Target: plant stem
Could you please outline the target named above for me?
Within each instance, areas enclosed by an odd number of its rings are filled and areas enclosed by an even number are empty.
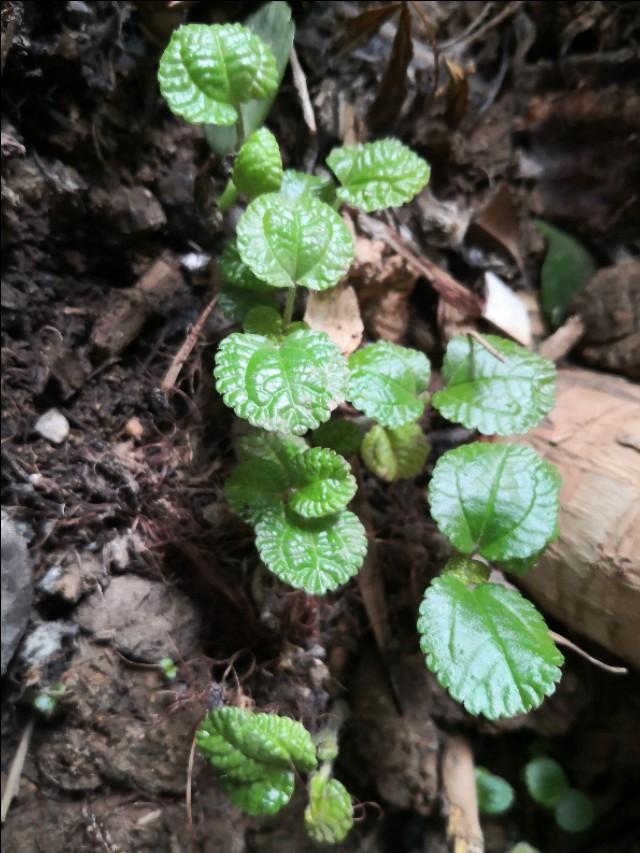
[[[297,286],[295,285],[289,289],[287,296],[283,317],[284,324],[289,325],[292,320],[296,297]]]
[[[238,117],[235,125],[236,129],[236,149],[238,152],[245,141],[245,127],[241,107],[238,103],[235,107],[237,112]]]
[[[222,212],[227,212],[237,198],[238,192],[236,187],[231,178],[230,177],[225,188],[225,189],[217,201]]]

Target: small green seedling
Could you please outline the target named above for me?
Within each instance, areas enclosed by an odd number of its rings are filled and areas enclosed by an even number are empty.
[[[270,48],[251,30],[235,25],[183,26],[175,32],[160,63],[160,88],[171,109],[189,121],[237,127],[237,154],[232,172],[233,198],[241,194],[249,204],[237,223],[237,236],[223,252],[220,265],[225,282],[219,298],[224,311],[245,328],[224,338],[215,358],[215,385],[225,404],[255,429],[237,441],[239,464],[225,485],[228,502],[255,528],[257,549],[265,566],[287,584],[319,596],[344,585],[361,567],[368,547],[364,527],[348,506],[357,488],[347,457],[361,451],[365,466],[386,481],[418,475],[430,450],[419,423],[429,400],[430,363],[422,352],[383,341],[366,345],[346,359],[328,336],[294,320],[299,289],[322,292],[335,286],[347,275],[354,256],[352,237],[338,210],[342,203],[371,213],[410,202],[429,182],[429,165],[395,138],[333,149],[326,162],[337,181],[284,169],[276,141],[268,129],[254,129],[246,139],[242,104],[273,96],[278,78]],[[517,575],[528,571],[557,534],[559,477],[554,467],[520,444],[474,442],[443,454],[437,464],[427,493],[432,516],[458,552],[424,594],[418,627],[427,664],[447,690],[471,712],[493,719],[523,713],[539,705],[555,688],[563,659],[537,609],[515,589],[489,580],[491,565]],[[535,426],[553,408],[556,373],[553,364],[507,340],[486,336],[498,358],[470,336],[462,335],[449,342],[442,370],[443,387],[431,400],[439,414],[485,435],[518,435]],[[226,776],[230,796],[252,809],[255,795],[273,789],[274,805],[287,798],[297,754],[286,753],[268,771],[270,786],[251,787],[255,780]],[[357,425],[331,416],[344,401],[363,413],[371,425],[363,438]],[[335,785],[314,782],[310,815],[321,815],[325,797],[340,800]]]
[[[543,807],[554,812],[556,822],[560,828],[568,832],[577,833],[585,831],[592,825],[594,818],[593,804],[590,798],[580,790],[572,788],[564,770],[560,764],[550,757],[542,756],[532,760],[525,767],[525,782],[530,796]]]
[[[308,731],[299,722],[273,714],[255,713],[235,707],[223,707],[208,713],[199,726],[196,739],[201,752],[219,773],[220,784],[233,802],[249,815],[275,814],[289,802],[294,791],[296,774],[309,774],[308,790],[309,800],[304,817],[306,831],[313,840],[336,843],[343,839],[353,824],[353,807],[351,798],[342,784],[332,777],[332,766],[337,754],[337,740],[330,732],[328,738],[321,733],[315,744]]]
[[[60,703],[66,692],[65,685],[60,682],[57,682],[39,693],[33,701],[33,708],[46,717],[51,717],[58,708]]]
[[[172,682],[176,680],[178,672],[177,666],[174,660],[170,658],[164,658],[160,660],[159,664],[164,676],[168,681]]]
[[[514,801],[515,794],[513,788],[504,778],[492,773],[484,767],[476,767],[475,776],[479,811],[483,814],[489,816],[501,815],[510,809]]]

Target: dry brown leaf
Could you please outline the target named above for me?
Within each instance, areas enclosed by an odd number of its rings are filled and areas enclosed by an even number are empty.
[[[412,29],[411,15],[407,5],[403,5],[399,16],[397,30],[395,35],[389,60],[377,92],[376,97],[369,110],[368,117],[372,129],[379,130],[389,127],[399,116],[407,94],[407,70],[413,56]]]
[[[353,287],[344,282],[336,287],[324,292],[310,292],[304,316],[304,320],[311,329],[325,332],[340,349],[343,355],[349,355],[357,349],[362,340],[364,328],[357,297]]]
[[[502,184],[475,220],[473,224],[491,237],[507,250],[518,264],[519,269],[523,270],[523,262],[521,253],[517,212],[509,188],[506,184]]]

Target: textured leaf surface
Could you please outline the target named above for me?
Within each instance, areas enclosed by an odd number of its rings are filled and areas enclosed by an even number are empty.
[[[314,774],[309,780],[309,802],[304,814],[305,829],[310,837],[316,842],[334,844],[343,840],[353,825],[353,806],[351,798],[345,787],[337,780],[324,778],[319,774]]]
[[[276,287],[291,287],[298,284],[313,290],[323,290],[334,286],[346,273],[353,259],[353,242],[347,227],[341,217],[329,206],[308,194],[293,199],[281,193],[267,193],[254,200],[240,219],[237,231],[238,249],[243,260],[259,278]]]
[[[285,0],[271,0],[245,19],[244,24],[270,47],[276,61],[278,86],[281,82],[286,69],[293,44],[295,28],[289,6]],[[245,134],[249,135],[263,124],[270,110],[278,90],[274,90],[267,98],[252,99],[240,106]],[[239,145],[235,127],[225,127],[213,125],[206,125],[205,136],[212,151],[223,156],[237,149]]]
[[[535,225],[548,241],[548,248],[541,272],[541,286],[542,306],[549,321],[554,328],[560,325],[564,319],[573,296],[583,288],[594,273],[596,268],[592,256],[579,242],[563,231],[541,220],[537,220]]]
[[[187,24],[175,30],[160,62],[158,77],[162,94],[172,111],[189,122],[233,125],[238,117],[237,108],[240,104],[254,98],[263,98],[276,91],[278,82],[275,60],[269,47],[249,30],[238,24],[213,25]]]
[[[328,448],[315,447],[294,457],[291,461],[292,482],[295,490],[289,500],[289,507],[304,518],[314,519],[333,514],[345,507],[355,495],[357,484],[348,464],[344,458]]]
[[[585,831],[592,825],[594,818],[594,810],[592,801],[587,795],[577,789],[570,789],[557,804],[554,811],[556,821],[559,827],[565,831],[577,833]]]
[[[309,772],[316,768],[316,754],[310,735],[302,725],[288,718],[270,714],[255,713],[232,707],[223,707],[208,713],[201,723],[196,735],[198,746],[206,758],[221,774],[223,786],[235,802],[251,814],[271,814],[279,810],[289,799],[293,790],[293,771]]]
[[[486,815],[497,815],[502,814],[510,808],[514,800],[514,789],[506,780],[483,767],[477,767],[475,772],[479,811]]]
[[[378,477],[389,482],[397,479],[417,476],[423,468],[430,450],[430,445],[419,424],[410,423],[395,429],[374,425],[365,436],[362,443],[362,458],[367,468]]]
[[[490,567],[479,561],[460,555],[456,555],[448,560],[443,571],[444,573],[451,574],[467,583],[479,584],[488,580],[490,575]]]
[[[234,333],[222,342],[217,353],[214,373],[218,390],[227,406],[255,426],[278,432],[301,434],[330,418],[331,406],[344,399],[348,378],[347,363],[337,348],[324,333],[298,329],[278,342],[262,335]]]
[[[353,513],[346,511],[322,519],[308,520],[280,507],[264,514],[256,525],[256,546],[265,565],[284,582],[315,595],[321,595],[344,584],[357,573],[363,561],[367,546],[365,531],[358,519]]]
[[[525,782],[530,796],[537,802],[547,808],[553,809],[570,788],[566,774],[562,766],[555,760],[545,755],[534,759],[525,766]]]
[[[225,316],[232,320],[242,322],[249,311],[255,307],[264,306],[276,309],[278,304],[278,296],[276,290],[256,277],[241,259],[237,249],[236,242],[232,241],[225,247],[219,261],[220,271],[225,282],[219,294],[219,304]]]
[[[418,629],[421,636],[421,648],[426,656],[427,665],[436,675],[441,684],[472,714],[481,714],[490,719],[516,715],[537,707],[555,688],[563,658],[550,637],[543,619],[534,606],[516,591],[497,584],[486,583],[471,587],[454,575],[448,574],[438,578],[427,588],[421,605]]]
[[[288,478],[289,464],[292,457],[308,449],[306,441],[301,436],[282,434],[260,430],[253,430],[238,437],[235,443],[236,454],[241,462],[262,461],[268,461],[279,466]]]
[[[388,342],[382,341],[360,349],[349,357],[349,366],[351,373],[347,398],[357,408],[386,427],[396,428],[418,419],[423,413],[426,401],[426,391],[430,376],[430,363],[423,353]]]
[[[304,195],[311,195],[318,198],[326,203],[331,204],[335,193],[334,185],[330,178],[292,170],[284,170],[282,181],[280,188],[280,192],[294,201]]]
[[[249,522],[256,523],[266,510],[277,506],[282,502],[284,494],[289,484],[289,479],[287,473],[281,466],[271,461],[263,460],[255,460],[237,465],[225,483],[224,492],[226,499],[236,512]]]
[[[442,372],[445,388],[433,395],[433,405],[446,418],[487,435],[495,434],[504,435],[521,434],[536,426],[544,416],[550,412],[555,402],[555,384],[556,372],[553,363],[532,353],[511,341],[487,334],[486,339],[507,359],[503,364],[470,336],[460,336],[452,339],[448,345]]]
[[[529,557],[543,549],[556,530],[560,479],[558,471],[530,448],[515,444],[490,444],[475,442],[444,453],[436,465],[429,488],[429,501],[432,515],[441,530],[462,553],[467,554],[478,552],[488,560],[505,560]]]
[[[266,336],[278,336],[284,332],[284,322],[279,312],[275,309],[268,306],[255,306],[248,311],[244,319],[243,326],[245,332],[255,334]]]
[[[340,454],[347,457],[355,455],[360,451],[362,440],[362,433],[359,427],[351,421],[340,419],[332,419],[319,427],[312,435],[312,443],[317,446],[323,446],[328,447]]]
[[[412,200],[427,185],[430,175],[430,168],[424,160],[396,139],[386,139],[357,146],[334,149],[326,160],[341,184],[337,191],[337,196],[341,201],[358,207],[367,212],[400,206]]]
[[[263,127],[253,133],[242,146],[234,164],[232,175],[233,182],[240,192],[252,199],[264,193],[279,191],[282,182],[283,172],[282,161],[279,147],[275,137],[268,129]]]

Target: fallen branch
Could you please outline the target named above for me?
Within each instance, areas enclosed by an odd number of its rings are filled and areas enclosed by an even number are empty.
[[[215,306],[218,297],[216,295],[205,307],[187,336],[184,342],[174,357],[170,366],[165,375],[160,387],[163,392],[167,393],[172,390],[179,375],[185,363],[189,357],[198,339],[211,312]]]

